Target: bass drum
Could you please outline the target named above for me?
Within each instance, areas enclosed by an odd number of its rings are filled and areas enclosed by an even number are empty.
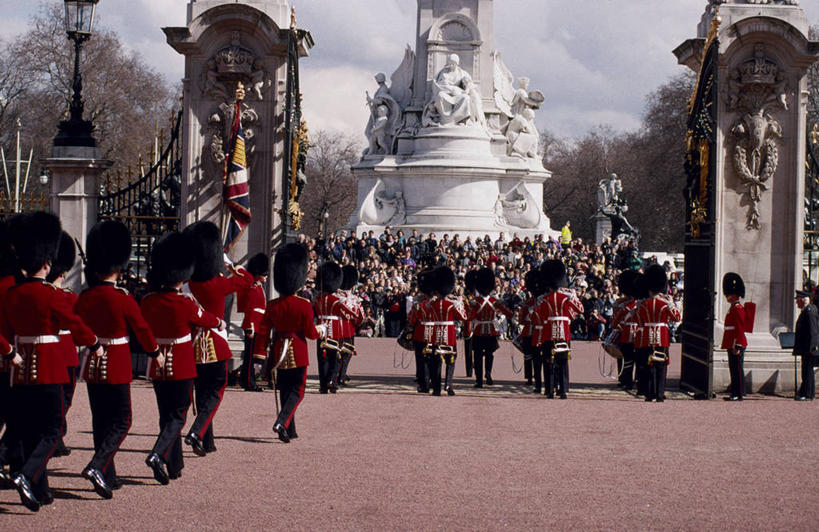
[[[397,339],[399,346],[406,350],[410,351],[414,351],[415,347],[413,341],[413,327],[407,326],[399,335]]]
[[[617,343],[616,343],[620,335],[620,331],[616,329],[608,334],[602,343],[602,346],[605,352],[614,358],[618,359],[623,357],[623,354],[619,347]]]

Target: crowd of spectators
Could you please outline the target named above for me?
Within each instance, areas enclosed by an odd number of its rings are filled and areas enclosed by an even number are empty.
[[[464,276],[468,270],[487,266],[495,271],[497,278],[497,296],[514,308],[527,297],[523,279],[527,272],[549,259],[558,258],[566,263],[570,287],[576,291],[584,306],[584,312],[572,325],[573,337],[580,339],[599,339],[605,334],[611,321],[613,304],[618,299],[617,276],[624,269],[641,270],[657,258],[653,257],[642,259],[635,243],[606,240],[599,245],[587,243],[578,237],[565,244],[556,239],[540,236],[520,238],[516,233],[508,237],[503,232],[494,240],[487,235],[482,238],[462,237],[458,234],[419,234],[416,230],[409,234],[386,227],[378,236],[372,231],[356,236],[342,230],[324,237],[320,232],[314,239],[301,234],[299,240],[307,247],[314,267],[326,260],[356,265],[360,273],[359,296],[364,302],[367,319],[359,330],[359,335],[397,337],[406,323],[407,315],[418,292],[417,275],[423,268],[445,264],[454,270],[458,281],[454,296],[464,296]],[[671,260],[663,263],[669,275],[669,293],[681,308],[683,277]],[[514,335],[514,327],[508,327],[507,334]],[[309,288],[318,290],[312,283]]]

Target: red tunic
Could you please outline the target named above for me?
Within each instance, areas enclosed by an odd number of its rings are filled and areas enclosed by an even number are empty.
[[[305,367],[309,365],[307,340],[317,339],[320,335],[313,322],[313,309],[311,303],[306,299],[296,296],[286,296],[277,298],[268,302],[265,313],[254,341],[253,354],[264,354],[270,340],[271,332],[273,336],[273,352],[278,354],[285,338],[290,339],[297,367]]]
[[[246,289],[250,284],[246,276],[236,275],[227,278],[221,275],[204,282],[198,282],[190,281],[188,284],[191,292],[203,309],[223,320],[225,312],[225,298],[229,294]],[[212,328],[208,331],[197,331],[196,334],[208,334],[214,345],[217,361],[229,360],[233,356],[228,344],[227,331],[220,331],[216,328]]]
[[[463,306],[454,300],[447,298],[434,297],[424,304],[424,314],[423,319],[420,323],[423,329],[423,342],[435,345],[442,345],[455,346],[457,341],[455,325],[456,321],[467,322],[467,315]]]
[[[582,305],[573,292],[559,290],[541,297],[530,313],[533,331],[532,340],[532,345],[538,347],[547,341],[558,342],[566,342],[571,341],[570,321],[583,311]]]
[[[156,359],[152,359],[149,375],[152,380],[182,380],[196,377],[196,371],[191,333],[193,327],[219,327],[219,318],[199,306],[194,298],[180,293],[172,289],[166,289],[161,291],[149,293],[143,299],[140,306],[142,313],[155,336],[161,350],[168,349],[172,356],[166,356],[164,371],[160,371]]]
[[[265,311],[266,301],[267,301],[262,283],[254,282],[247,289],[239,293],[243,294],[241,300],[242,306],[238,309],[245,314],[241,326],[243,330],[257,331],[260,323]]]
[[[512,311],[496,298],[491,296],[477,296],[469,306],[468,314],[469,326],[473,334],[477,336],[488,337],[495,337],[501,334],[496,322],[496,317],[502,314],[508,318],[512,318]]]
[[[4,308],[4,302],[7,291],[15,285],[15,280],[13,275],[9,275],[0,278],[0,310]],[[0,373],[8,373],[10,361],[0,358]],[[8,343],[7,339],[3,340]],[[1,348],[4,344],[0,344]],[[0,378],[8,378],[6,376]]]
[[[70,368],[76,367],[80,365],[77,347],[72,340],[70,331],[62,328],[59,335],[60,341],[59,345],[65,356],[66,366]],[[68,306],[76,311],[75,307],[78,297],[74,292],[66,288],[60,288],[61,294],[65,299]],[[86,322],[87,325],[91,326]]]
[[[412,307],[408,316],[408,322],[413,328],[413,340],[417,342],[424,342],[424,327],[421,323],[425,321],[426,311],[426,304],[429,300],[428,296],[424,294],[420,294],[416,299]]]
[[[635,348],[658,347],[669,347],[670,339],[668,323],[680,321],[681,315],[678,309],[657,296],[641,300],[632,314],[633,319],[637,322],[638,332],[635,342]]]
[[[534,308],[538,298],[532,297],[523,302],[518,308],[515,317],[516,321],[521,328],[520,333],[520,337],[531,337],[533,333],[532,326],[529,314],[532,308]]]
[[[633,310],[636,306],[635,300],[630,297],[625,297],[617,300],[614,305],[612,320],[612,330],[617,329],[621,331],[617,342],[621,344],[633,344],[635,340],[637,332],[637,324],[631,315]]]
[[[0,332],[6,339],[15,339],[19,351],[24,360],[24,367],[14,369],[15,384],[61,384],[69,382],[65,352],[59,342],[59,332],[64,329],[69,330],[74,344],[85,346],[91,346],[97,342],[97,337],[74,312],[61,290],[41,279],[31,278],[8,290],[3,308],[3,318],[0,324]]]
[[[102,362],[98,360],[90,360],[85,369],[83,377],[86,381],[94,383],[122,384],[131,382],[132,378],[131,352],[129,342],[129,329],[133,332],[143,349],[149,353],[154,353],[159,349],[151,330],[134,298],[124,288],[118,288],[112,283],[104,283],[86,290],[80,295],[74,310],[91,328],[98,336],[105,349],[105,371],[102,371]]]
[[[726,317],[723,337],[721,345],[721,349],[733,349],[737,347],[747,347],[746,331],[747,327],[746,322],[746,314],[744,306],[737,300],[731,306]]]
[[[351,311],[344,305],[344,301],[336,294],[331,294],[323,293],[319,295],[314,304],[315,308],[315,313],[320,323],[324,324],[328,330],[327,337],[331,339],[342,340],[351,336],[346,336],[350,329],[345,326],[345,322],[349,323],[355,317]]]
[[[342,318],[342,323],[344,338],[351,338],[355,336],[357,328],[363,323],[365,316],[363,306],[359,297],[351,293],[339,290],[337,294],[340,298],[343,305],[347,310],[349,317]]]

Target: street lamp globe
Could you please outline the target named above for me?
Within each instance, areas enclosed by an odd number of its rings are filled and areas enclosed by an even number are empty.
[[[75,40],[80,39],[85,40],[91,36],[96,6],[99,0],[65,0],[65,19],[66,31],[70,39]]]
[[[48,171],[44,170],[39,177],[39,181],[41,185],[45,186],[49,183],[49,178]]]

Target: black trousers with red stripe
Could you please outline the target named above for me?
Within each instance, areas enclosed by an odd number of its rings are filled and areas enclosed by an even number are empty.
[[[205,364],[197,364],[197,376],[194,382],[197,415],[191,427],[190,432],[196,434],[202,441],[205,449],[215,449],[212,421],[222,400],[227,383],[228,370],[227,365],[227,360]]]
[[[114,457],[125,438],[131,425],[132,417],[130,383],[118,384],[107,384],[87,383],[89,403],[92,415],[92,426],[94,447],[95,453],[88,465],[101,471],[108,485],[116,479],[116,471]]]
[[[276,420],[276,424],[280,424],[286,428],[291,435],[295,430],[295,411],[302,400],[304,396],[306,383],[307,371],[307,367],[297,367],[299,368],[277,370],[277,385],[279,389],[281,409]]]
[[[59,384],[41,384],[39,385],[15,385],[12,389],[12,401],[15,406],[12,415],[12,423],[15,433],[13,437],[21,447],[22,465],[20,471],[30,482],[37,498],[42,498],[48,490],[47,464],[62,435],[64,388]]]
[[[79,374],[79,366],[68,366],[67,369],[69,376],[70,382],[62,385],[63,395],[63,413],[62,436],[64,437],[67,432],[67,422],[66,418],[68,411],[72,405],[77,381]]]
[[[6,429],[0,442],[0,468],[9,462],[8,449],[8,441],[10,437],[11,425],[9,420],[11,412],[11,389],[9,385],[9,372],[0,372],[0,426],[5,425]]]
[[[159,380],[152,381],[158,405],[160,432],[151,452],[157,453],[166,463],[169,475],[178,474],[184,467],[181,432],[185,424],[187,412],[190,406],[193,383],[193,379],[163,381]]]
[[[737,347],[735,355],[728,351],[728,360],[731,383],[730,387],[731,391],[731,396],[738,397],[742,397],[745,395],[744,376],[744,357],[745,347]]]

